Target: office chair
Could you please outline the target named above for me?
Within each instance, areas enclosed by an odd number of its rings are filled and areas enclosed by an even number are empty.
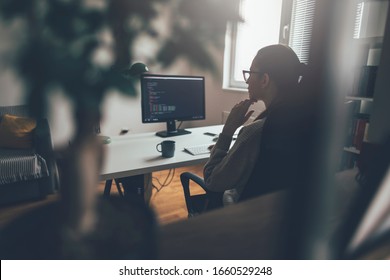
[[[273,147],[267,147],[262,152],[262,157],[258,159],[238,201],[242,201],[290,187],[300,183],[299,172],[295,169],[302,165],[298,162],[297,157],[287,149],[280,149]],[[213,209],[223,207],[223,196],[224,192],[213,192],[206,189],[204,179],[190,172],[183,172],[180,176],[189,218]],[[190,189],[190,180],[199,185],[205,192],[204,194],[191,194]]]
[[[299,102],[290,102],[274,107],[267,116],[267,120],[264,124],[261,141],[259,141],[261,157],[258,158],[239,198],[239,202],[242,201],[288,188],[297,188],[306,180],[307,174],[307,170],[310,170],[312,154],[317,128],[316,112],[312,112],[311,108],[307,109],[308,104],[302,104]],[[205,183],[203,178],[189,172],[183,172],[180,177],[183,188],[189,218],[209,210],[218,208],[223,206],[223,192],[211,192],[205,188]],[[205,192],[205,194],[199,195],[191,195],[190,190],[190,181],[197,183]]]
[[[213,192],[205,188],[205,184],[204,179],[195,174],[189,172],[185,172],[180,175],[180,179],[182,184],[186,205],[188,213],[188,218],[196,216],[205,212],[223,207],[223,196],[224,192]],[[270,187],[270,184],[263,184],[261,188],[257,188],[257,183],[254,182],[257,180],[250,180],[246,186],[244,191],[241,195],[239,201],[241,201],[263,195],[281,190],[287,188],[287,186],[283,187]],[[190,189],[190,181],[194,182],[202,188],[206,192],[202,194],[191,194]],[[252,177],[256,179],[256,175]]]
[[[224,192],[212,192],[206,189],[204,179],[190,172],[185,172],[180,175],[180,178],[183,188],[185,200],[188,212],[188,218],[193,217],[209,210],[215,209],[219,208],[223,206],[222,197]],[[191,195],[190,188],[190,180],[194,181],[197,184],[206,192],[203,194]]]

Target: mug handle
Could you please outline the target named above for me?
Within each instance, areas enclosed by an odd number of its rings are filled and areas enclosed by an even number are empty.
[[[160,143],[156,145],[156,149],[158,152],[162,152],[162,150],[159,150],[159,146],[163,145]]]

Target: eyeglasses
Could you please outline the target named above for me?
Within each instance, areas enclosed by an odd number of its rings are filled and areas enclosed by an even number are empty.
[[[245,82],[247,82],[251,74],[258,73],[262,73],[259,71],[254,71],[245,70],[241,71],[243,72],[243,77]]]

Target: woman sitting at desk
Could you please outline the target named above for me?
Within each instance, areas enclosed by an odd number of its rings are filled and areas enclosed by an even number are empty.
[[[207,189],[212,192],[225,192],[223,201],[225,205],[276,190],[297,184],[303,178],[308,163],[310,134],[309,129],[311,120],[305,107],[307,103],[303,102],[303,96],[300,83],[305,65],[301,64],[297,56],[291,48],[283,45],[272,45],[260,49],[254,59],[249,71],[243,71],[245,81],[248,85],[249,98],[235,105],[232,109],[204,168],[204,177]],[[253,113],[253,110],[248,111],[250,106],[259,100],[263,101],[266,108],[254,121],[242,128],[233,147],[229,150],[235,131],[247,121]]]

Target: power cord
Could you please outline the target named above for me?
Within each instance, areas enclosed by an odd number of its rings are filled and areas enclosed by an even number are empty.
[[[161,183],[157,177],[152,177],[152,180],[154,179],[157,183],[160,186],[158,187],[152,182],[152,186],[156,191],[157,193],[161,191],[164,187],[168,186],[173,180],[175,173],[175,169],[169,169],[169,171],[163,183]]]

